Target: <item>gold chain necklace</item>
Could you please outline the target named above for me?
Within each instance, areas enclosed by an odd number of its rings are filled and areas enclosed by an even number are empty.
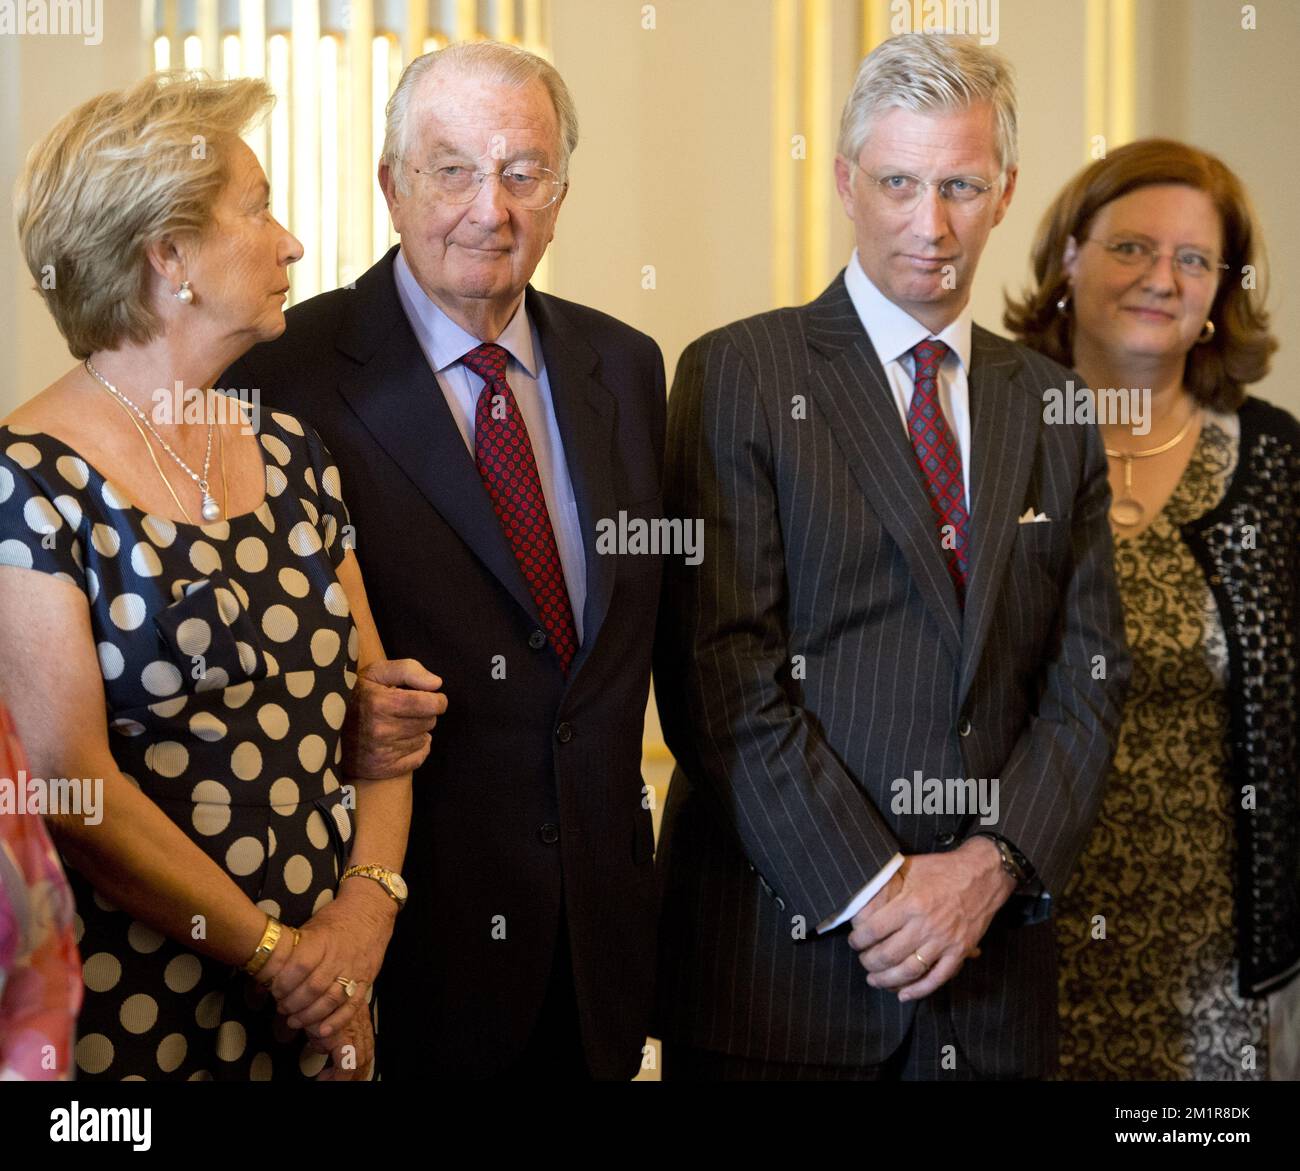
[[[1125,452],[1106,447],[1104,452],[1108,457],[1121,459],[1123,463],[1123,496],[1113,502],[1110,511],[1110,517],[1116,524],[1126,527],[1137,527],[1146,515],[1145,507],[1132,496],[1132,466],[1135,459],[1152,457],[1168,451],[1180,444],[1190,430],[1193,423],[1200,415],[1200,408],[1194,407],[1178,433],[1171,439],[1160,445],[1143,451]]]
[[[154,465],[157,472],[187,524],[193,524],[190,514],[181,502],[158,460],[148,437],[133,413],[121,399],[119,393],[110,395],[125,413],[139,434]],[[226,470],[224,434],[218,433],[219,462],[222,484],[222,510],[229,516],[229,500]],[[96,379],[102,383],[103,379]]]

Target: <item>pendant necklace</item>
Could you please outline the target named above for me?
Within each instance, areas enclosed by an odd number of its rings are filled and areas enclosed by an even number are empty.
[[[202,475],[194,471],[157,432],[143,411],[117,388],[105,379],[87,357],[84,362],[87,371],[118,401],[131,411],[146,427],[160,446],[198,486],[202,495],[201,514],[205,522],[211,523],[221,519],[221,507],[210,492],[208,475],[210,467],[214,424],[210,418],[208,425],[207,445],[204,460]]]
[[[1133,496],[1132,467],[1134,459],[1151,457],[1167,452],[1178,445],[1186,437],[1193,423],[1200,415],[1200,408],[1194,408],[1177,434],[1170,440],[1156,447],[1142,451],[1124,452],[1106,447],[1105,454],[1110,458],[1123,460],[1123,495],[1112,503],[1109,516],[1116,524],[1126,527],[1134,527],[1140,524],[1146,515],[1146,508]]]

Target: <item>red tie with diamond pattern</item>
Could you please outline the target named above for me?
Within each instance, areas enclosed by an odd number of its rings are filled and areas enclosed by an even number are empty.
[[[526,581],[563,672],[567,674],[578,645],[575,625],[556,541],[528,433],[512,391],[506,379],[508,352],[498,344],[483,343],[462,357],[463,364],[485,382],[475,408],[475,453],[477,466],[499,520]]]
[[[945,343],[932,339],[921,342],[911,350],[915,362],[914,389],[908,412],[909,436],[920,467],[926,479],[929,497],[936,516],[949,570],[955,585],[959,606],[963,606],[969,568],[969,518],[965,497],[959,444],[943,413],[938,396],[938,372],[949,349]]]

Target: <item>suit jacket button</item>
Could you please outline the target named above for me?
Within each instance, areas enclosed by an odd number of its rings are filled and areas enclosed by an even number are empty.
[[[544,631],[540,629],[536,629],[528,636],[528,644],[531,649],[535,651],[539,651],[545,647],[547,642],[547,637]]]
[[[962,719],[959,724],[957,730],[962,737],[968,736],[971,732],[972,728],[969,719]]]
[[[561,722],[556,729],[556,737],[562,743],[568,743],[573,737],[573,730],[570,724],[566,722]]]
[[[555,844],[559,838],[559,827],[552,823],[546,823],[541,826],[539,830],[539,836],[542,842],[549,845]]]
[[[954,844],[956,840],[956,836],[954,833],[945,831],[936,835],[936,844],[941,847],[946,848]]]

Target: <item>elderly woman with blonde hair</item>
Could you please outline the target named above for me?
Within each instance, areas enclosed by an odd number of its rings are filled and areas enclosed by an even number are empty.
[[[1095,829],[1056,912],[1060,948],[1061,1073],[1066,1079],[1243,1080],[1300,1076],[1300,724],[1300,568],[1295,535],[1300,522],[1300,425],[1290,414],[1246,392],[1265,375],[1276,344],[1264,305],[1261,236],[1242,183],[1220,159],[1180,142],[1153,138],[1119,147],[1075,176],[1049,208],[1034,244],[1034,286],[1005,316],[1016,338],[1078,371],[1092,393],[1110,463],[1115,561],[1134,668],[1119,744]]]
[[[210,389],[218,375],[253,344],[281,334],[289,265],[301,257],[301,244],[270,215],[267,179],[242,137],[274,100],[263,82],[157,74],[125,91],[103,94],[74,110],[31,152],[16,191],[16,219],[27,266],[78,364],[11,414],[0,428],[0,687],[29,753],[31,775],[102,787],[101,817],[71,807],[49,809],[50,829],[71,872],[86,993],[75,1054],[78,1077],[206,1080],[368,1076],[373,1046],[368,998],[401,902],[413,754],[394,778],[344,784],[343,728],[359,671],[384,657],[366,600],[335,464],[312,428],[288,414],[252,415]]]

